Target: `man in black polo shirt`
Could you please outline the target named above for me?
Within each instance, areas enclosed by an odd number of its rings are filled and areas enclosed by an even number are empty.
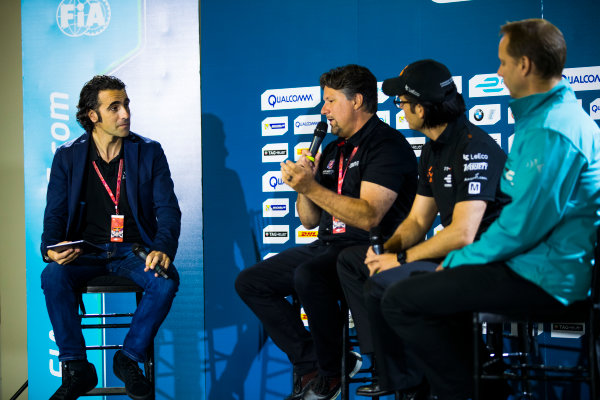
[[[368,229],[381,224],[384,235],[389,235],[401,220],[407,215],[416,190],[417,176],[416,158],[410,146],[404,137],[384,123],[375,115],[377,107],[377,81],[368,69],[353,64],[329,71],[321,76],[320,82],[324,92],[324,104],[321,111],[328,119],[332,132],[339,138],[326,146],[322,154],[316,154],[314,165],[307,157],[311,154],[305,152],[298,162],[287,161],[281,165],[283,180],[298,193],[297,208],[302,225],[310,229],[319,225],[318,240],[308,245],[288,249],[241,272],[236,281],[236,289],[239,295],[261,320],[272,339],[288,356],[294,367],[294,381],[292,394],[287,399],[333,399],[338,395],[340,388],[341,358],[341,331],[344,318],[337,303],[343,297],[335,267],[338,253],[345,247],[368,242]],[[310,333],[305,329],[298,312],[284,297],[296,293],[309,317]],[[352,374],[361,366],[359,354],[354,354]]]
[[[395,105],[404,111],[410,128],[421,132],[431,140],[423,147],[419,165],[419,181],[417,194],[408,217],[399,225],[391,238],[384,243],[384,254],[376,255],[371,247],[359,246],[345,249],[338,258],[338,274],[359,335],[362,354],[375,353],[376,373],[374,383],[357,388],[357,394],[367,396],[383,395],[395,391],[410,392],[415,399],[427,389],[422,386],[423,375],[411,363],[410,349],[405,348],[383,320],[379,308],[380,297],[385,287],[414,273],[434,271],[447,253],[473,242],[497,216],[508,198],[499,191],[499,181],[506,155],[489,135],[466,120],[464,100],[457,90],[451,74],[445,66],[433,60],[421,60],[408,65],[398,77],[383,81],[383,91],[390,96],[396,96]],[[428,240],[422,241],[439,212],[444,229]],[[374,276],[365,284],[370,275]]]

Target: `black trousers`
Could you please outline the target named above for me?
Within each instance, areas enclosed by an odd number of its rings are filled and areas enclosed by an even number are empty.
[[[369,271],[364,261],[369,245],[359,245],[350,247],[343,250],[339,255],[337,261],[337,269],[340,282],[345,298],[352,313],[353,320],[356,328],[360,344],[360,349],[362,354],[370,354],[374,352],[373,347],[373,340],[371,334],[371,327],[363,296],[363,287],[369,276]]]
[[[276,345],[286,353],[296,373],[304,374],[318,367],[319,373],[325,376],[339,376],[341,369],[342,339],[343,316],[338,302],[344,298],[336,271],[336,262],[338,255],[343,248],[356,244],[355,242],[327,243],[318,240],[310,244],[286,250],[251,267],[241,271],[236,280],[235,287],[242,300],[247,304],[262,322],[266,331]],[[293,294],[297,295],[307,315],[310,328],[310,333],[305,329],[298,312],[285,297]]]
[[[376,358],[377,374],[381,388],[387,390],[401,390],[413,387],[421,383],[424,377],[423,369],[419,364],[416,355],[411,347],[405,344],[403,340],[397,336],[382,314],[381,307],[382,298],[387,288],[398,282],[405,280],[410,280],[415,276],[434,271],[438,265],[438,261],[422,260],[400,266],[375,275],[368,280],[364,286],[364,299],[370,320]]]
[[[471,313],[475,311],[498,312],[524,311],[554,308],[559,309],[564,306],[538,286],[516,274],[502,262],[483,265],[463,266],[433,273],[417,276],[395,283],[386,290],[381,301],[381,309],[384,317],[394,331],[415,353],[428,381],[440,400],[463,400],[472,396],[472,345]]]

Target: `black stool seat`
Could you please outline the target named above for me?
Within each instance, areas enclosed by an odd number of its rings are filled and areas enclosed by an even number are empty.
[[[140,293],[144,292],[143,288],[134,283],[133,281],[126,277],[114,275],[101,275],[90,280],[83,286],[79,289],[83,293],[126,293],[131,292]]]
[[[92,314],[86,313],[85,307],[83,301],[83,294],[116,293],[135,293],[136,301],[136,307],[141,301],[144,289],[128,278],[115,275],[101,275],[90,280],[80,287],[77,292],[80,310],[80,317],[82,321],[82,329],[96,329],[127,328],[130,326],[130,322],[120,323],[108,323],[106,319],[125,317],[131,318],[135,313],[114,313]],[[83,396],[94,396],[101,395],[105,396],[126,394],[125,387],[101,387],[93,389]],[[148,351],[147,359],[144,365],[146,376],[151,382],[154,382],[154,349],[152,345]],[[110,345],[105,344],[98,346],[86,346],[86,350],[102,350],[100,351],[121,349],[123,345]],[[101,318],[102,322],[98,324],[85,324],[83,319]],[[63,378],[65,372],[63,363]],[[151,398],[154,399],[154,391]]]

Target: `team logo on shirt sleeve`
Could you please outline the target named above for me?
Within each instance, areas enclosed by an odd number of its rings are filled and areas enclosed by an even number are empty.
[[[479,182],[469,182],[468,189],[468,194],[479,194],[481,191],[481,183]]]

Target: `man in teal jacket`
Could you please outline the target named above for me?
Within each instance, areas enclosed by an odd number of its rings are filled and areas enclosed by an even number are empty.
[[[448,254],[437,272],[411,278],[390,287],[383,296],[382,313],[395,332],[411,345],[425,366],[425,373],[438,399],[467,399],[472,396],[471,339],[469,314],[474,311],[530,311],[561,307],[586,298],[589,292],[600,201],[600,128],[583,110],[569,85],[562,77],[566,53],[566,45],[561,32],[549,22],[538,18],[505,24],[501,29],[503,36],[499,45],[500,66],[498,71],[513,98],[510,105],[516,120],[514,142],[506,163],[500,189],[512,199],[479,241]]]

